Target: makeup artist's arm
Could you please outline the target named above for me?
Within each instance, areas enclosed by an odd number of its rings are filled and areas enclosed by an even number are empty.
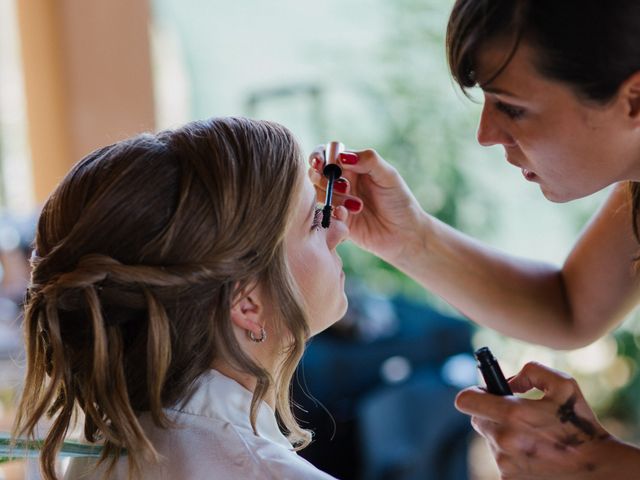
[[[343,174],[349,182],[346,195],[336,195],[336,202],[354,201],[363,203],[349,219],[352,240],[361,247],[381,257],[448,302],[474,321],[510,336],[556,348],[575,348],[589,343],[617,325],[639,300],[639,283],[630,263],[639,248],[630,228],[630,212],[623,186],[619,185],[582,234],[562,267],[508,255],[477,241],[441,222],[423,211],[396,170],[372,150],[358,151],[355,164],[342,163]],[[311,157],[310,177],[321,189],[324,183],[317,169],[321,164],[317,150]]]
[[[523,393],[535,387],[544,392],[544,397],[538,401],[513,396],[503,397],[489,394],[475,387],[462,391],[456,399],[456,407],[464,413],[472,416],[472,426],[486,439],[502,475],[506,478],[514,478],[568,480],[605,480],[635,478],[640,468],[640,449],[616,439],[605,431],[586,402],[575,380],[562,373],[536,363],[530,363],[525,366],[518,375],[509,381],[513,393]]]

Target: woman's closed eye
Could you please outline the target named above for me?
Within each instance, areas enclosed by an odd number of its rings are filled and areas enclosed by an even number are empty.
[[[318,230],[321,228],[322,214],[322,209],[320,206],[316,206],[315,211],[314,209],[313,219],[311,227],[311,230]]]
[[[522,108],[513,106],[503,102],[497,101],[495,104],[496,109],[501,112],[508,116],[510,119],[515,120],[521,119],[525,115],[525,110]]]

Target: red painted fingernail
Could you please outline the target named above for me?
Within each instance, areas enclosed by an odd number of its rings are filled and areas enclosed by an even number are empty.
[[[345,208],[346,208],[350,211],[354,212],[359,210],[361,206],[361,202],[357,200],[351,199],[346,199],[344,203]]]
[[[358,155],[354,153],[349,152],[345,152],[340,154],[340,159],[342,163],[352,165],[357,163],[358,161]]]
[[[321,161],[319,158],[315,157],[312,160],[312,168],[316,169],[314,170],[319,170],[321,166]]]
[[[345,180],[339,179],[335,181],[334,186],[334,190],[338,192],[339,193],[345,194],[347,192],[348,186],[348,182]]]

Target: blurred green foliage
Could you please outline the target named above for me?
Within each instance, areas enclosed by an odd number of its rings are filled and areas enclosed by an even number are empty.
[[[397,0],[383,5],[387,28],[377,53],[376,63],[379,75],[370,76],[367,84],[358,86],[375,115],[377,136],[369,139],[369,144],[397,168],[425,210],[448,224],[474,234],[484,234],[496,228],[495,205],[489,192],[482,192],[474,188],[461,163],[474,136],[476,117],[464,111],[462,95],[456,93],[444,63],[444,29],[449,10],[449,1],[436,1]],[[341,249],[347,271],[361,278],[377,291],[389,294],[400,293],[444,306],[440,300],[430,295],[406,277],[376,258],[347,245]],[[469,216],[469,209],[471,205],[477,216]]]
[[[623,328],[616,331],[614,336],[618,347],[617,352],[618,357],[626,359],[630,370],[628,382],[620,388],[613,391],[610,405],[601,413],[605,416],[613,418],[621,422],[622,426],[620,434],[629,440],[640,442],[640,375],[638,375],[638,367],[640,363],[640,332],[637,327],[640,323],[637,313]]]

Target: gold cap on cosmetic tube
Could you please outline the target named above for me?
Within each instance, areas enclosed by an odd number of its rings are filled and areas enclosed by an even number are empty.
[[[325,149],[325,164],[323,170],[324,177],[338,179],[342,174],[342,170],[339,164],[339,155],[345,151],[345,147],[343,143],[337,141],[333,141],[326,144]]]

